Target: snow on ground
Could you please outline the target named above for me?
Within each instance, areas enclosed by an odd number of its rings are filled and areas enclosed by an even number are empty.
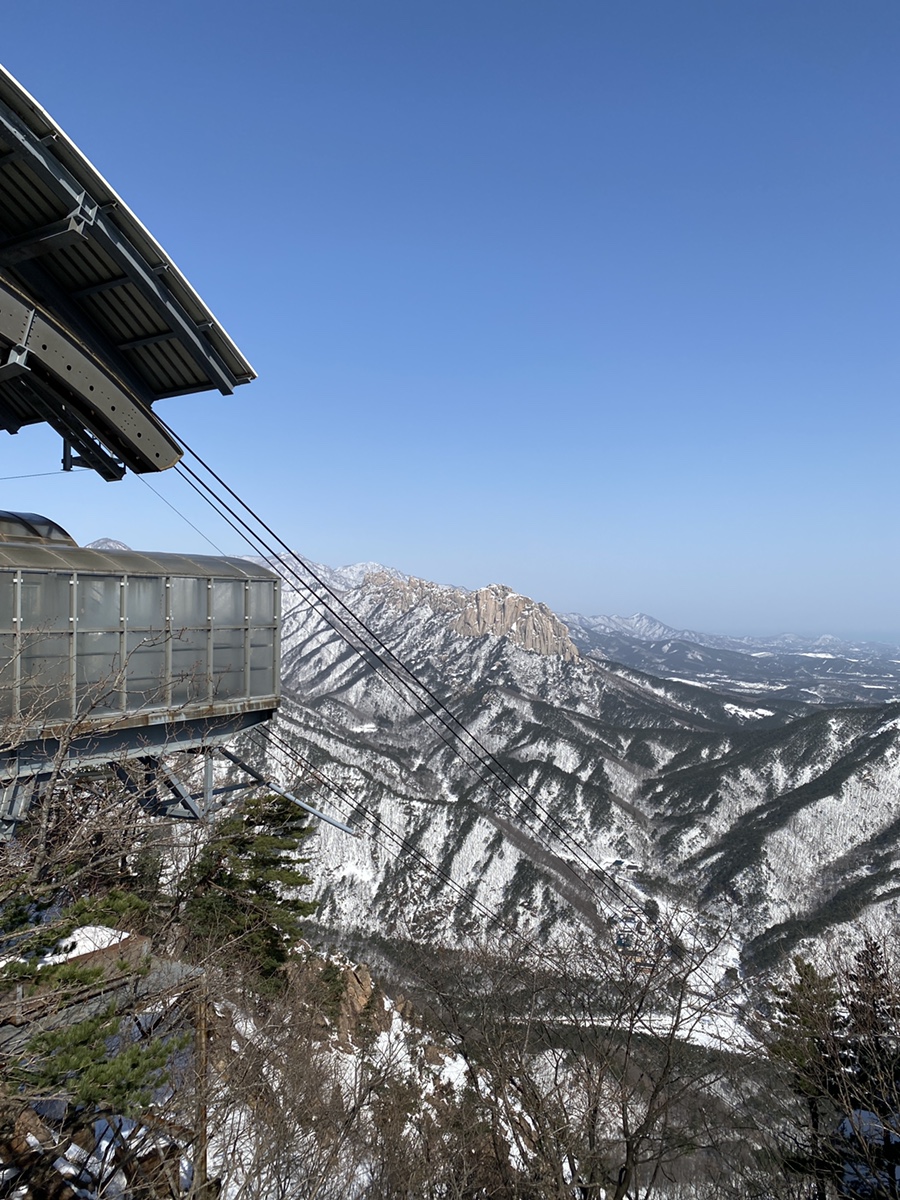
[[[60,943],[58,953],[42,958],[42,965],[51,965],[61,963],[86,954],[107,949],[126,940],[132,935],[128,933],[103,926],[84,926],[76,929],[70,936]]]
[[[737,716],[756,718],[763,718],[770,717],[775,715],[773,711],[765,708],[757,708],[752,710],[726,702],[723,706],[725,710]]]

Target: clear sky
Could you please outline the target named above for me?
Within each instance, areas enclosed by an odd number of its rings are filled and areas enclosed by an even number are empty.
[[[216,393],[162,402],[160,411],[302,554],[333,565],[375,559],[416,575],[471,586],[502,581],[561,610],[652,614],[675,625],[724,632],[846,632],[900,638],[898,506],[900,7],[895,0],[271,0],[155,0],[154,4],[46,2],[18,8],[2,61],[35,94],[149,226],[252,361],[260,378],[227,400]],[[4,482],[1,507],[46,511],[82,541],[110,535],[142,549],[210,550],[207,544],[134,476],[114,485],[86,474]],[[0,476],[55,470],[60,447],[49,431],[0,435]],[[170,472],[150,482],[228,553],[243,550]]]

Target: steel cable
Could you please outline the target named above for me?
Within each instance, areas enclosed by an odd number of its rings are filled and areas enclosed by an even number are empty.
[[[194,491],[256,552],[278,564],[275,569],[327,623],[370,667],[381,668],[381,678],[426,723],[445,745],[469,767],[494,796],[503,799],[495,784],[519,803],[569,853],[576,857],[579,868],[590,873],[590,879],[580,881],[593,891],[597,882],[622,905],[643,917],[641,907],[531,791],[521,784],[484,744],[411,669],[407,667],[381,638],[356,615],[334,590],[257,515],[191,447],[184,446],[201,467],[287,555],[315,581],[326,595],[320,595],[258,530],[254,528],[195,471],[185,463],[175,468]],[[487,780],[479,770],[491,776]]]

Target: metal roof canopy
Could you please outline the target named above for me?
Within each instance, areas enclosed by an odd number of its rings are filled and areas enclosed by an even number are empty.
[[[107,480],[120,479],[127,469],[140,473],[168,469],[180,459],[182,451],[150,407],[158,399],[216,388],[224,394],[256,377],[253,369],[176,266],[126,204],[46,112],[5,69],[0,66],[0,427],[14,434],[24,425],[47,421],[79,455],[81,464],[92,467]]]

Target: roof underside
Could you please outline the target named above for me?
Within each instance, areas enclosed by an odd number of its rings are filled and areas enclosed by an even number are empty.
[[[24,89],[0,66],[0,426],[12,432],[26,424],[48,420],[88,462],[108,478],[120,478],[125,466],[136,471],[163,470],[180,458],[180,449],[154,418],[150,406],[160,398],[216,388],[224,394],[255,377],[253,369],[161,247],[86,158]],[[24,304],[63,340],[49,344],[20,310]],[[147,446],[154,426],[157,437],[152,453]],[[100,370],[105,380],[97,381],[90,371]]]

